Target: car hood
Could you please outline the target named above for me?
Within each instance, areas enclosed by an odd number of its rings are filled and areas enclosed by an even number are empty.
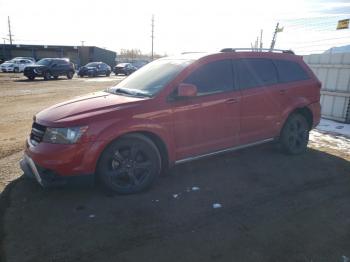
[[[10,62],[6,62],[0,65],[2,66],[6,66],[6,67],[10,65],[14,65],[14,63]]]
[[[132,97],[113,94],[105,92],[97,92],[81,96],[76,98],[50,107],[40,112],[34,117],[36,122],[43,125],[55,127],[75,125],[81,123],[85,123],[90,119],[97,116],[126,108],[138,106],[138,102],[149,98]]]

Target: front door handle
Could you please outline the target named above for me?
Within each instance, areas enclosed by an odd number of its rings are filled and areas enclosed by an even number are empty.
[[[232,103],[237,103],[241,100],[238,98],[229,98],[231,99],[227,99],[226,102],[227,103],[231,104]]]

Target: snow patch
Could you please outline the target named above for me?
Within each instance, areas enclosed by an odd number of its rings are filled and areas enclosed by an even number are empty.
[[[350,138],[350,124],[339,123],[339,122],[334,121],[325,119],[321,119],[320,123],[319,124],[316,128],[316,129],[324,132],[328,132],[334,134],[342,135],[347,137]]]

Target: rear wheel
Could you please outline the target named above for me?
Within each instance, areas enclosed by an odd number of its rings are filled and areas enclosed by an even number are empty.
[[[280,142],[283,148],[286,153],[295,155],[302,153],[306,151],[309,138],[309,126],[304,116],[300,114],[292,114],[287,120],[283,128],[281,133]]]
[[[107,77],[109,77],[111,73],[110,71],[107,71],[106,74]]]
[[[67,77],[68,79],[72,79],[74,74],[72,71],[68,71],[70,72],[67,72]]]
[[[50,80],[51,78],[51,73],[48,71],[47,70],[44,74],[44,80]]]
[[[56,76],[53,76],[56,81],[58,78],[57,74]]]
[[[161,169],[161,160],[159,152],[154,143],[148,138],[139,134],[130,134],[122,137],[109,145],[102,154],[99,161],[97,169],[98,175],[106,186],[116,192],[122,194],[129,194],[139,192],[151,186],[152,183],[159,174]]]

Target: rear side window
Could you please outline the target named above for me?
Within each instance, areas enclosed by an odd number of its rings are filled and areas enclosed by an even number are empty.
[[[289,82],[306,80],[310,78],[303,68],[297,63],[292,61],[282,60],[274,60],[274,62],[277,68],[280,82],[284,83]]]
[[[237,76],[240,88],[245,89],[274,84],[278,82],[277,77],[277,72],[275,67],[273,63],[270,59],[256,58],[248,58],[246,59],[242,59],[234,60],[235,69]]]
[[[197,86],[198,91],[198,95],[204,95],[222,92],[233,90],[233,80],[232,65],[230,60],[221,60],[219,61],[211,62],[202,66],[192,73],[183,81],[184,83],[193,84]]]

